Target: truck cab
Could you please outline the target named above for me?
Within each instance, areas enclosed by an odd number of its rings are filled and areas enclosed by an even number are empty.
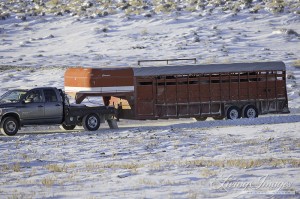
[[[62,98],[58,90],[53,88],[37,88],[30,90],[13,90],[9,91],[3,95],[0,99],[0,106],[2,110],[3,114],[1,114],[0,118],[4,116],[6,111],[14,112],[20,116],[22,124],[35,124],[47,122],[54,123],[58,123],[62,122],[63,118],[63,103]]]
[[[17,89],[8,91],[0,97],[0,131],[5,135],[15,135],[22,126],[29,125],[42,125],[61,124],[64,129],[69,130],[73,130],[76,125],[82,125],[87,130],[93,131],[98,129],[101,123],[103,123],[106,119],[110,125],[115,113],[115,109],[111,107],[97,106],[99,107],[88,107],[84,105],[78,106],[73,106],[69,104],[68,99],[65,95],[62,90],[52,87],[42,87],[40,88],[36,88],[29,90]]]

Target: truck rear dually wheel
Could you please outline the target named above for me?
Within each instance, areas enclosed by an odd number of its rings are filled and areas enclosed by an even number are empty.
[[[0,126],[1,132],[4,135],[11,136],[16,135],[19,129],[19,122],[13,117],[6,117],[8,118],[4,118],[1,122]]]
[[[94,113],[88,115],[85,115],[83,118],[82,122],[83,126],[86,131],[95,131],[99,129],[100,125],[100,119],[98,115]]]

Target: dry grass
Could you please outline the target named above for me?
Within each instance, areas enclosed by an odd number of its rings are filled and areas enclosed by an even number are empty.
[[[20,163],[19,162],[14,164],[13,163],[12,170],[15,172],[20,172],[21,170]]]
[[[53,177],[49,177],[51,176],[47,177],[46,177],[41,180],[42,185],[46,186],[47,187],[52,187],[53,186],[55,182],[55,178]]]
[[[154,9],[156,13],[168,13],[175,10],[177,6],[176,2],[170,1],[169,2],[162,4],[158,2],[153,4],[155,5],[155,8],[156,9]]]
[[[148,35],[148,31],[147,28],[144,28],[141,32],[142,37],[143,36]]]
[[[279,13],[283,12],[286,5],[285,1],[283,0],[272,0],[272,1],[267,3],[267,7],[270,8],[273,13]]]
[[[13,193],[12,195],[7,197],[7,199],[30,199],[34,197],[32,195],[28,195],[24,193]]]
[[[158,162],[156,162],[152,164],[149,166],[149,171],[152,172],[161,172],[165,170],[165,166]]]
[[[264,133],[269,133],[276,132],[274,130],[269,127],[264,127],[261,131]]]
[[[131,162],[127,162],[121,163],[112,162],[110,163],[88,163],[85,165],[85,169],[88,171],[99,172],[104,172],[106,168],[107,169],[123,169],[134,170],[134,171],[139,168],[143,167],[143,165],[141,164]]]
[[[188,194],[188,197],[187,198],[191,199],[195,199],[199,198],[198,194],[195,192],[191,190],[190,190]]]
[[[100,173],[104,172],[104,170],[102,166],[100,164],[96,163],[86,163],[85,166],[86,171],[91,172],[96,172]]]
[[[130,163],[112,163],[104,164],[103,167],[104,168],[121,169],[136,169],[141,167],[143,165],[140,165],[136,163],[132,163],[128,162]]]
[[[300,68],[300,60],[297,60],[293,62],[293,66],[299,68]]]
[[[262,9],[262,6],[258,4],[254,6],[250,11],[250,13],[258,13],[258,11]]]
[[[143,178],[138,181],[139,183],[140,184],[141,184],[153,187],[158,185],[159,184],[155,181],[149,179]]]
[[[175,181],[163,179],[157,180],[153,180],[146,178],[142,178],[138,180],[139,184],[141,184],[153,187],[160,186],[170,186],[182,184],[183,183],[179,181]]]
[[[4,165],[2,165],[0,166],[2,171],[4,172],[8,172],[10,169],[10,167],[6,164]]]
[[[72,16],[80,15],[78,16],[94,16],[98,13],[107,13],[98,15],[103,16],[115,14],[119,10],[127,15],[143,15],[150,10],[156,13],[165,13],[185,11],[192,12],[199,10],[208,10],[210,13],[214,11],[215,7],[221,7],[223,11],[227,11],[231,10],[232,12],[237,13],[241,10],[243,6],[247,7],[251,13],[256,13],[262,9],[266,9],[273,13],[278,13],[287,10],[291,12],[299,13],[299,5],[292,1],[282,0],[271,0],[265,1],[265,4],[261,4],[260,1],[256,2],[249,0],[238,1],[210,0],[199,1],[194,0],[184,1],[158,0],[148,1],[136,0],[118,1],[114,0],[110,1],[92,1],[93,5],[83,5],[84,0],[70,0],[66,1],[58,0],[46,0],[44,5],[40,5],[39,8],[33,5],[38,1],[34,0],[22,9],[7,10],[9,13],[12,12],[25,14],[29,12],[37,14],[44,13],[56,13],[60,12],[65,15],[64,11],[68,11],[75,15]],[[207,8],[208,4],[212,5],[212,8]],[[11,1],[14,2],[18,2],[15,0]]]
[[[37,171],[36,167],[35,169],[34,167],[29,174],[28,178],[29,177],[32,177],[36,175]]]
[[[60,166],[56,164],[49,164],[51,165],[46,165],[45,168],[47,169],[51,172],[66,172],[66,167],[64,166]]]
[[[228,64],[234,62],[230,59],[232,58],[225,58],[222,60],[220,60],[221,63]]]
[[[203,170],[201,170],[201,176],[205,177],[206,178],[213,177],[211,176],[215,176],[219,173],[217,171],[207,168],[203,168]]]
[[[300,166],[300,159],[292,159],[294,158],[284,159],[271,158],[267,159],[240,159],[218,160],[197,160],[181,161],[177,161],[169,162],[166,164],[173,165],[178,165],[184,167],[212,167],[225,168],[232,167],[244,169],[251,168],[255,168],[265,166],[274,167],[279,168],[287,166],[295,167],[296,168]]]
[[[267,159],[222,159],[218,160],[210,159],[207,160],[203,159],[199,159],[187,161],[179,159],[174,161],[158,161],[141,163],[139,162],[118,162],[114,161],[110,163],[95,162],[84,165],[69,164],[63,167],[55,164],[45,166],[49,171],[58,172],[62,172],[64,167],[68,168],[70,175],[56,173],[57,176],[52,175],[44,176],[37,182],[44,187],[49,188],[70,183],[70,182],[75,183],[79,176],[75,177],[75,175],[80,175],[80,173],[76,173],[77,169],[84,169],[85,166],[86,171],[103,171],[110,175],[116,169],[129,169],[131,172],[138,168],[143,168],[139,171],[147,171],[148,168],[150,171],[168,171],[174,169],[193,171],[198,171],[200,177],[210,179],[220,174],[223,168],[230,169],[230,167],[244,169],[262,167],[267,167],[267,169],[271,167],[276,168],[280,168],[293,167],[298,168],[300,165],[300,159],[281,159],[269,158]],[[150,187],[172,186],[185,184],[188,182],[179,180],[169,179],[149,178],[145,177],[137,180],[138,184],[143,186]],[[185,196],[188,198],[197,198],[198,195],[194,192],[192,192],[188,195]],[[24,181],[25,182],[20,184],[36,184],[36,182]],[[69,168],[75,168],[76,171],[69,170]],[[34,177],[36,171],[34,169],[32,172]]]
[[[208,57],[210,58],[206,58],[203,62],[203,64],[213,64],[217,62],[216,57]]]
[[[73,163],[70,164],[65,167],[68,168],[73,169],[77,167],[77,164]]]

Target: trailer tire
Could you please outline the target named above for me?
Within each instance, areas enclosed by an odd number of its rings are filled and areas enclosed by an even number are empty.
[[[18,131],[20,126],[18,120],[13,117],[7,117],[3,119],[0,124],[0,129],[2,134],[8,136],[12,136],[16,135]]]
[[[243,113],[243,117],[246,118],[254,118],[258,117],[258,109],[253,105],[249,105],[245,107]]]
[[[61,126],[60,124],[60,128],[64,130],[74,130],[76,126],[77,125],[67,125],[63,123]]]
[[[83,126],[86,131],[95,131],[99,129],[100,125],[100,118],[97,114],[93,113],[91,114],[85,115],[83,118],[82,122]]]
[[[204,121],[208,118],[206,117],[196,117],[194,118],[198,121]]]
[[[226,119],[234,120],[237,119],[241,118],[241,110],[236,106],[231,106],[227,109],[226,114]]]
[[[212,117],[214,120],[223,120],[224,118],[224,116],[216,116]]]

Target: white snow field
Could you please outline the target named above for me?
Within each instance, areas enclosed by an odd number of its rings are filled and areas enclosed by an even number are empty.
[[[249,13],[249,9],[242,9],[236,15],[219,7],[209,11],[212,7],[208,5],[205,10],[177,11],[153,14],[150,18],[139,15],[128,15],[119,10],[107,16],[92,18],[81,16],[56,16],[52,15],[28,17],[22,21],[18,14],[13,14],[5,20],[0,20],[0,95],[9,89],[47,86],[64,87],[63,77],[66,67],[78,66],[91,67],[137,67],[137,60],[148,59],[187,58],[197,58],[198,63],[219,63],[265,61],[284,61],[287,67],[287,83],[290,113],[286,115],[265,115],[255,119],[248,119],[215,121],[211,119],[200,123],[192,119],[145,121],[119,121],[119,130],[110,130],[105,123],[97,132],[86,132],[80,128],[67,132],[60,130],[58,126],[43,126],[25,127],[14,137],[0,136],[0,198],[158,198],[300,198],[300,28],[300,16],[298,12],[286,12],[274,14],[262,9],[256,14]]]
[[[216,121],[198,122],[192,121],[188,124],[178,124],[159,127],[153,127],[151,123],[144,124],[140,122],[140,127],[122,127],[122,121],[119,130],[109,130],[103,127],[98,132],[76,132],[64,133],[57,131],[35,133],[27,131],[14,137],[0,137],[1,167],[0,192],[3,198],[234,198],[273,198],[280,197],[299,198],[299,180],[300,116],[274,116],[257,119],[261,125],[245,125],[248,121],[237,122],[227,125],[225,121]],[[280,124],[280,121],[286,119],[292,122]],[[272,123],[273,119],[278,122]]]

